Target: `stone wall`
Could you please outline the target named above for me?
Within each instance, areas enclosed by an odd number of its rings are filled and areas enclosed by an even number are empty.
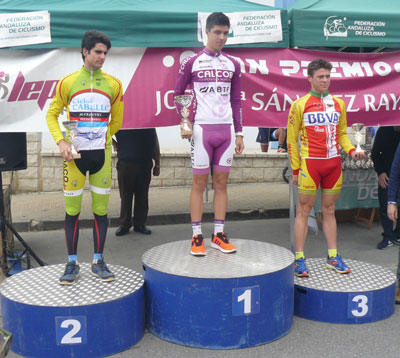
[[[41,133],[28,133],[27,137],[28,165],[28,169],[14,172],[12,183],[13,192],[32,192],[41,191],[45,192],[62,190],[62,183],[63,161],[58,151],[41,151]],[[229,179],[229,183],[283,182],[282,171],[288,164],[286,155],[262,153],[249,153],[235,156]],[[152,178],[151,186],[174,186],[191,185],[192,179],[192,174],[190,158],[190,153],[162,153],[161,158],[161,176]],[[116,168],[115,170],[116,157],[113,152],[112,189],[118,188]],[[10,177],[11,173],[7,172],[4,174]]]

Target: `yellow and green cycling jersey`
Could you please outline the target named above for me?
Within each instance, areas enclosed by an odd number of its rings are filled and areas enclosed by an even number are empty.
[[[103,72],[101,69],[94,71],[89,71],[82,67],[81,69],[63,78],[58,82],[55,95],[52,101],[46,118],[49,129],[56,143],[65,138],[58,122],[58,118],[62,110],[66,109],[68,120],[73,120],[77,121],[77,135],[74,144],[79,151],[90,150],[105,149],[111,147],[112,141],[111,137],[119,130],[122,125],[124,108],[123,101],[123,89],[120,81],[116,78]]]

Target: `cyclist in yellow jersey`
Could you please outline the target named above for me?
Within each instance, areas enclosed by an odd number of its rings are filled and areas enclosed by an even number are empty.
[[[321,186],[322,198],[323,231],[328,245],[328,257],[326,267],[344,274],[349,273],[350,269],[343,261],[337,252],[337,228],[335,216],[335,203],[339,196],[342,185],[342,173],[339,146],[355,160],[365,159],[365,152],[356,152],[347,135],[347,125],[345,104],[342,100],[329,94],[331,63],[320,58],[311,62],[308,66],[308,79],[311,85],[311,91],[305,96],[295,101],[291,106],[287,128],[287,137],[288,151],[293,172],[293,184],[298,185],[298,194],[297,213],[294,229],[296,255],[295,268],[295,275],[301,277],[309,277],[309,271],[305,263],[304,249],[308,228],[308,218],[315,203],[318,187]],[[301,145],[300,154],[297,143],[299,132]]]
[[[63,175],[64,196],[66,209],[65,226],[65,231],[68,253],[68,261],[64,273],[60,278],[60,284],[66,285],[74,283],[79,275],[77,248],[79,233],[79,216],[81,209],[82,196],[86,178],[86,173],[89,172],[89,179],[92,201],[92,209],[94,216],[93,236],[94,240],[94,254],[92,268],[92,273],[104,281],[111,281],[115,279],[114,275],[105,264],[103,257],[103,253],[108,223],[107,218],[108,201],[111,187],[111,162],[112,136],[121,128],[123,117],[123,90],[120,80],[105,73],[101,69],[111,45],[109,38],[101,32],[95,31],[85,33],[82,40],[81,51],[84,63],[83,67],[74,73],[66,76],[58,82],[55,94],[46,117],[49,129],[58,146],[64,160]],[[73,146],[78,150],[81,157],[74,159],[71,143],[68,138],[69,130],[65,139],[58,123],[58,117],[63,109],[66,109],[68,120],[77,122],[76,135]]]

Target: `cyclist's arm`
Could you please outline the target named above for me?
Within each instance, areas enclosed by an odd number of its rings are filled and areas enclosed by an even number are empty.
[[[241,75],[240,66],[237,61],[233,60],[235,67],[235,71],[232,78],[231,85],[230,101],[231,103],[233,119],[234,129],[235,133],[241,134],[243,130],[242,121],[242,117],[241,94]]]
[[[58,122],[58,118],[63,109],[67,107],[67,95],[66,86],[63,86],[63,80],[58,82],[56,89],[56,93],[52,100],[51,104],[46,116],[46,122],[52,136],[57,144],[64,139],[60,126]]]
[[[191,57],[187,57],[189,58],[184,59],[179,70],[178,78],[177,79],[175,85],[174,92],[174,96],[182,95],[184,94],[187,87],[191,80],[192,74],[191,75],[192,61],[189,61]],[[182,106],[179,104],[175,102],[176,109],[179,116],[180,120],[182,120],[181,116],[181,112]],[[193,116],[191,116],[191,121],[193,121]]]
[[[121,82],[115,78],[114,89],[115,96],[111,106],[111,119],[109,125],[110,131],[110,135],[113,136],[121,128],[123,120],[124,109],[123,94],[123,90]]]
[[[288,152],[292,169],[293,171],[293,175],[297,175],[300,167],[300,157],[297,142],[300,129],[303,118],[302,117],[303,114],[297,100],[292,105],[290,109],[287,126],[287,140]]]
[[[351,155],[352,153],[355,149],[354,145],[352,144],[347,134],[347,123],[346,110],[345,105],[343,101],[339,100],[340,106],[342,111],[340,116],[337,130],[338,132],[338,143],[347,154]]]

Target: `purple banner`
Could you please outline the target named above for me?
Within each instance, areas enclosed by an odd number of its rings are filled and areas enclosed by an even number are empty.
[[[226,52],[238,58],[240,62],[243,75],[242,88],[243,122],[245,126],[272,127],[282,127],[286,125],[289,108],[294,100],[306,94],[310,89],[306,71],[308,63],[317,58],[323,58],[333,63],[333,69],[331,75],[331,93],[343,99],[347,106],[348,124],[360,122],[368,126],[379,125],[391,125],[399,123],[400,93],[399,73],[400,69],[400,57],[399,52],[376,54],[341,53],[321,51],[286,49],[262,49],[256,48],[227,49]],[[126,91],[125,98],[126,105],[124,127],[140,127],[165,126],[177,124],[179,120],[173,105],[173,90],[180,62],[187,55],[200,49],[172,49],[148,48],[145,53]]]

